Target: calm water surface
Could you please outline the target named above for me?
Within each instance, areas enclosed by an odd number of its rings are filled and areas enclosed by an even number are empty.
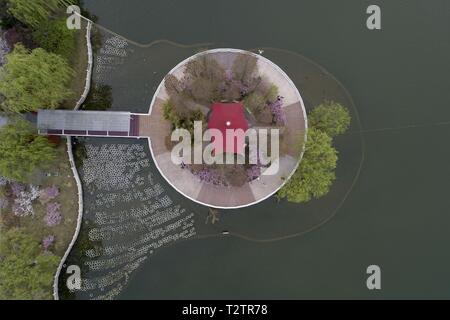
[[[346,139],[350,140],[362,130],[364,164],[354,188],[334,218],[321,227],[303,236],[277,242],[259,243],[232,237],[221,237],[183,241],[158,252],[143,264],[119,297],[123,299],[244,298],[450,298],[450,254],[447,249],[450,238],[450,200],[448,196],[450,172],[449,126],[441,123],[450,120],[450,87],[448,79],[450,68],[450,1],[444,0],[378,1],[382,9],[382,31],[368,31],[365,27],[365,10],[372,1],[350,0],[252,1],[193,1],[85,0],[87,8],[99,18],[98,23],[129,39],[141,43],[150,43],[159,39],[167,39],[181,44],[210,43],[209,47],[233,47],[247,49],[273,47],[304,55],[313,60],[337,77],[352,95],[361,120],[361,128],[354,126]],[[246,211],[239,217],[240,211],[222,212],[220,228],[244,229],[253,236],[278,235],[287,224],[289,229],[301,230],[317,216],[328,215],[332,208],[326,203],[338,204],[332,198],[343,186],[338,185],[329,197],[310,205],[320,209],[312,216],[303,216],[309,209],[303,206],[283,206],[284,213],[273,199]],[[155,87],[175,62],[191,53],[174,50],[171,57],[163,50],[159,55],[153,51],[153,61],[160,66],[156,75],[142,69],[123,71],[125,77],[135,76],[135,84],[123,84],[122,90],[135,88],[145,84],[139,94],[126,96],[115,90],[115,107],[129,105],[132,110],[143,110],[149,105]],[[342,145],[339,174],[353,176],[362,151],[360,143],[337,142]],[[377,292],[367,291],[365,270],[371,263],[382,267],[382,290]],[[273,56],[273,60],[291,70],[294,66],[288,57],[267,49]],[[178,197],[179,203],[197,210],[183,198]]]

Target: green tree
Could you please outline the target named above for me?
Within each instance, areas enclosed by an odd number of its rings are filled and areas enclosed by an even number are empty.
[[[42,23],[46,21],[52,13],[56,12],[60,8],[64,8],[76,2],[72,0],[9,0],[9,11],[15,18],[19,20],[23,23],[37,29],[40,25]]]
[[[42,23],[37,30],[33,32],[33,38],[36,43],[41,47],[47,51],[53,53],[60,55],[64,57],[69,60],[75,47],[75,38],[76,30],[72,30],[66,27],[66,19],[56,19],[58,20],[49,19]]]
[[[244,98],[243,102],[246,109],[250,112],[255,116],[257,117],[264,109],[267,105],[267,103],[264,96],[260,94],[257,92],[253,92]]]
[[[205,118],[204,114],[199,110],[192,110],[185,114],[179,114],[176,109],[172,101],[173,100],[167,100],[163,105],[163,116],[165,120],[171,122],[173,129],[180,128],[190,131],[192,135],[194,131],[194,121],[201,121],[204,125]]]
[[[71,92],[67,88],[73,72],[64,58],[40,48],[30,51],[25,48],[21,45],[17,45],[12,53],[7,56],[7,63],[0,71],[0,93],[6,98],[1,107],[6,111],[20,113],[18,112],[36,111],[41,108],[56,108],[65,99],[71,96]]]
[[[17,120],[0,129],[0,176],[4,176],[17,181],[26,182],[35,169],[48,166],[56,157],[56,150],[46,137],[37,135],[35,131],[27,121],[23,120]]]
[[[168,121],[172,124],[172,128],[174,129],[176,128],[180,128],[182,120],[178,113],[177,113],[173,104],[172,100],[167,100],[163,105],[163,115],[164,119]]]
[[[60,258],[49,253],[43,253],[40,247],[40,243],[27,233],[17,228],[13,228],[5,232],[0,233],[0,300],[13,299],[39,300],[52,298],[52,290],[53,276],[59,262]]]
[[[337,162],[337,152],[332,145],[332,139],[325,133],[312,127],[308,132],[308,139],[306,145],[306,149],[300,166],[288,182],[278,193],[279,198],[285,198],[289,201],[298,203],[310,201],[313,198],[319,198],[327,194],[335,178],[335,170]]]
[[[351,118],[348,109],[338,103],[330,101],[328,101],[313,109],[308,117],[309,125],[314,128],[318,129],[328,134],[332,138],[336,136],[345,132],[348,128],[350,124]]]
[[[277,86],[272,84],[269,88],[264,97],[267,102],[273,102],[278,98],[279,94],[279,90]]]

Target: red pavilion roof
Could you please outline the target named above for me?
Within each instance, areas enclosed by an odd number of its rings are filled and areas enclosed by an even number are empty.
[[[221,131],[223,136],[223,145],[216,143],[214,147],[215,154],[224,152],[231,153],[243,154],[245,149],[245,133],[248,129],[248,123],[245,117],[243,104],[240,102],[238,103],[214,103],[212,106],[212,112],[208,124],[208,129],[217,129]],[[227,145],[226,140],[226,129],[231,130],[235,130],[242,129],[244,134],[238,134],[234,139],[234,144]],[[242,144],[238,142],[242,140]]]

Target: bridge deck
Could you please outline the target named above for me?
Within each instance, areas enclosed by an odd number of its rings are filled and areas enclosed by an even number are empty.
[[[37,127],[40,134],[80,136],[98,136],[121,137],[139,137],[139,116],[126,112],[90,111],[49,110],[39,110],[38,114]]]

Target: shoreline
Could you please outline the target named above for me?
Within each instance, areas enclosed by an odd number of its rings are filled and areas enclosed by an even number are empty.
[[[71,137],[67,137],[67,151],[71,167],[78,190],[78,204],[79,210],[77,220],[77,225],[71,241],[62,258],[54,276],[53,287],[53,296],[54,300],[59,300],[59,278],[63,267],[78,237],[81,227],[83,212],[83,190],[80,178],[76,167],[72,149],[72,141]],[[87,45],[88,67],[86,71],[86,79],[84,91],[80,98],[75,105],[74,110],[78,110],[84,102],[90,90],[93,62],[93,53],[91,39],[92,22],[88,20],[86,27],[86,34],[85,34]]]

